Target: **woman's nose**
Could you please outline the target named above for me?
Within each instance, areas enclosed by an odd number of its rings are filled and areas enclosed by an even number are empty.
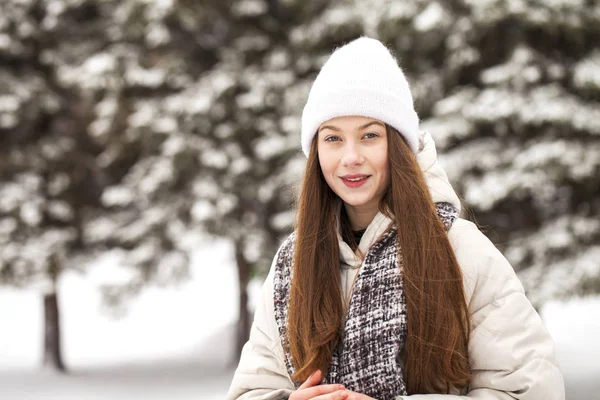
[[[358,145],[350,142],[345,145],[343,150],[344,152],[342,158],[342,165],[345,166],[359,165],[364,162],[364,158],[362,154]]]

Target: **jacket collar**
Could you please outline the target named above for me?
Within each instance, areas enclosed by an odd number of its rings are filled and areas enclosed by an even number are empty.
[[[359,268],[362,263],[362,258],[360,254],[364,255],[376,241],[387,229],[393,221],[382,213],[378,212],[368,226],[360,241],[356,254],[345,241],[341,237],[339,222],[339,218],[337,224],[338,240],[340,251],[340,259],[342,268]],[[340,199],[337,204],[337,215],[339,216],[343,204]]]

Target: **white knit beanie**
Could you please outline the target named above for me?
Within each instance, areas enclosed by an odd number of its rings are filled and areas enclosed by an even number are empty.
[[[397,129],[402,135],[414,153],[418,151],[419,135],[418,128],[419,122],[408,83],[396,60],[388,50],[380,41],[365,37],[361,37],[335,50],[323,66],[312,86],[302,116],[301,144],[303,152],[308,156],[313,138],[319,126],[329,119],[342,116],[364,116],[379,120]]]

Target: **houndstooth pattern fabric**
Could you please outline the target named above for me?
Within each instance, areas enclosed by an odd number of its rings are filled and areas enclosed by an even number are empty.
[[[396,227],[392,225],[368,251],[356,277],[343,327],[342,337],[332,356],[331,364],[323,383],[332,383],[343,384],[350,390],[367,395],[378,400],[393,400],[398,396],[407,394],[400,357],[407,336],[407,319],[406,304],[402,279],[402,259],[398,252]],[[289,375],[293,376],[295,372],[289,351],[287,320],[289,294],[293,270],[292,266],[295,238],[295,232],[284,243],[279,251],[274,273],[274,301],[275,315],[285,355],[285,362]],[[436,206],[439,217],[448,231],[458,214],[457,209],[447,203],[438,203]]]

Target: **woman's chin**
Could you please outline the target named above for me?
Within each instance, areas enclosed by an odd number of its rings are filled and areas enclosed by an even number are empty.
[[[347,196],[346,198],[342,197],[343,202],[348,206],[353,207],[358,207],[358,208],[367,206],[368,205],[373,202],[373,198],[371,197],[367,197]]]

